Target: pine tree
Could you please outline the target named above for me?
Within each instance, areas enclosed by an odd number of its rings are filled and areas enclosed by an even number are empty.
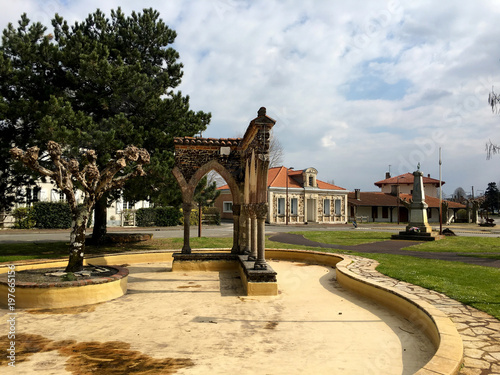
[[[173,136],[192,136],[205,129],[211,118],[209,113],[191,111],[188,97],[172,90],[180,84],[182,76],[182,64],[178,62],[179,54],[171,46],[177,35],[161,20],[158,12],[152,9],[144,9],[142,13],[133,12],[128,18],[119,8],[108,18],[99,10],[89,15],[86,19],[71,26],[57,13],[52,21],[53,34],[47,34],[47,28],[39,23],[31,24],[26,15],[22,16],[17,29],[11,24],[4,30],[0,52],[0,131],[2,162],[8,159],[7,152],[12,147],[26,148],[37,145],[43,154],[48,141],[53,140],[61,144],[68,155],[76,157],[83,150],[96,150],[98,168],[103,168],[116,152],[128,145],[145,148],[151,156],[151,162],[145,170],[147,175],[137,181],[132,180],[124,188],[129,200],[149,199],[160,202],[168,202],[176,199],[176,185],[170,172],[173,165]],[[110,199],[117,198],[108,194],[97,202],[93,236],[99,238],[105,234],[105,208]],[[7,160],[0,167],[2,176],[12,176],[12,166]],[[8,187],[1,187],[0,194],[7,192]]]

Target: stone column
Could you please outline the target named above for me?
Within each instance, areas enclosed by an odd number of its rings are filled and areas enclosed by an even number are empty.
[[[256,206],[255,204],[251,204],[247,207],[249,207],[250,229],[250,253],[248,257],[248,260],[256,260],[257,258],[257,225]]]
[[[239,246],[240,254],[250,254],[250,237],[249,230],[250,232],[249,214],[248,205],[242,205],[240,213],[240,221]]]
[[[182,208],[183,206],[184,228],[184,242],[181,253],[186,254],[190,254],[191,252],[190,241],[190,218],[192,206],[192,205],[193,204],[184,202]]]
[[[231,253],[236,254],[238,254],[240,250],[239,241],[240,225],[240,221],[241,205],[237,204],[233,204],[233,246],[231,252]]]
[[[265,258],[265,221],[267,216],[268,210],[268,203],[261,203],[254,205],[256,206],[257,228],[257,258],[253,269],[258,269],[263,270],[267,269],[267,264]]]

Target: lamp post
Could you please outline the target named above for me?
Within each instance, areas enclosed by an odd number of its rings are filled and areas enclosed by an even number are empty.
[[[287,167],[286,174],[286,215],[285,213],[286,219],[286,225],[290,224],[289,223],[289,205],[288,192],[288,188],[289,170],[295,169],[292,167],[288,168]]]
[[[397,221],[399,226],[400,224],[400,203],[399,205],[400,198],[400,194],[399,179],[402,177],[398,176],[397,179],[396,195],[397,197]]]

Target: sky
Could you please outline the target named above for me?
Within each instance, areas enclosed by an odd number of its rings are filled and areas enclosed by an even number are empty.
[[[191,110],[211,112],[213,120],[202,136],[218,138],[240,137],[261,106],[267,107],[267,115],[277,121],[272,133],[283,146],[284,166],[298,169],[317,168],[319,180],[329,181],[349,190],[378,191],[374,182],[384,179],[387,171],[393,176],[416,170],[418,164],[425,175],[439,179],[439,151],[441,147],[443,194],[448,197],[459,187],[476,195],[483,193],[490,181],[500,184],[500,154],[487,161],[485,146],[490,141],[500,145],[500,114],[493,114],[486,99],[494,86],[500,92],[500,3],[495,0],[456,1],[302,0],[169,0],[153,1],[105,0],[17,0],[3,3],[0,21],[2,31],[10,21],[15,25],[25,11],[29,18],[48,26],[56,12],[71,24],[84,19],[98,8],[107,14],[120,6],[126,14],[151,7],[159,11],[164,22],[178,33],[173,48],[179,52],[184,74],[179,90],[190,97]]]

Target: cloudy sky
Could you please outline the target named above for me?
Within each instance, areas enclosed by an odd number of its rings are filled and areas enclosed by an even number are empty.
[[[500,182],[500,155],[486,161],[485,145],[489,140],[500,145],[500,115],[492,114],[486,99],[493,86],[500,88],[500,4],[494,0],[459,1],[297,0],[284,1],[206,0],[117,1],[113,0],[17,0],[3,3],[0,24],[3,30],[9,21],[15,23],[24,11],[30,19],[49,25],[56,11],[72,24],[99,8],[106,13],[120,5],[126,14],[151,6],[160,12],[162,19],[179,34],[174,44],[184,65],[184,75],[180,90],[191,97],[191,109],[212,112],[212,122],[203,136],[220,138],[241,136],[261,105],[277,122],[273,132],[284,148],[284,166],[299,168],[315,167],[319,172],[318,178],[351,190],[377,191],[373,183],[384,178],[387,171],[394,175],[414,171],[419,162],[424,173],[439,179],[438,148],[442,147],[442,172],[445,196],[460,186],[469,194],[473,185],[476,195],[485,190],[489,182]]]

